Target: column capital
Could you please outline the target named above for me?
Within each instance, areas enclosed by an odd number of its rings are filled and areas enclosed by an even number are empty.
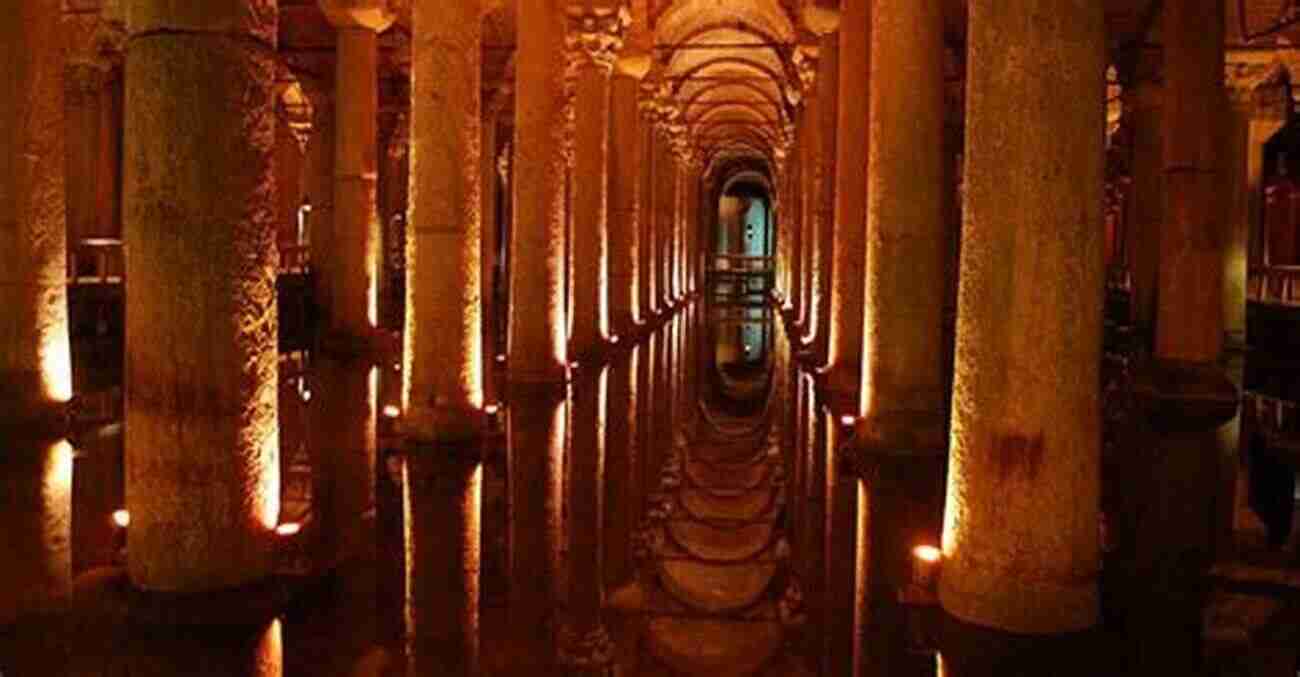
[[[815,94],[818,69],[820,58],[820,46],[815,44],[804,44],[799,46],[793,51],[792,59],[798,79],[800,99]]]
[[[603,13],[599,11],[586,11],[579,8],[571,8],[569,16],[569,29],[566,34],[566,44],[570,52],[570,58],[577,59],[579,66],[591,66],[601,69],[607,73],[612,72],[617,60],[618,52],[622,49],[627,31],[632,22],[631,14],[625,5],[614,10]]]
[[[397,2],[393,0],[318,0],[319,6],[326,17],[336,29],[368,29],[377,33],[386,30],[397,18]]]

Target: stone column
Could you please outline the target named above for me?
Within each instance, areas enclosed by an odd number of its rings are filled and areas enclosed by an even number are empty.
[[[867,271],[865,295],[863,365],[859,425],[854,444],[864,476],[860,522],[858,598],[865,602],[855,613],[863,622],[857,632],[865,638],[856,661],[862,674],[887,675],[900,671],[898,591],[909,583],[912,548],[938,542],[943,501],[943,460],[946,452],[945,381],[942,366],[946,252],[944,157],[944,21],[942,0],[876,0],[873,6],[870,83]]]
[[[336,36],[333,251],[331,261],[325,262],[333,291],[329,316],[329,329],[351,339],[363,338],[377,323],[377,294],[380,253],[378,214],[376,210],[378,87],[378,33],[388,28],[396,17],[379,0],[366,0],[360,3],[337,0],[320,0],[322,10],[336,28]]]
[[[671,264],[670,245],[675,224],[675,210],[677,189],[676,172],[676,162],[671,153],[668,140],[661,124],[661,133],[656,145],[656,153],[654,168],[657,177],[656,186],[657,209],[655,227],[655,257],[657,292],[660,299],[660,308],[667,309],[673,308],[673,278]]]
[[[471,676],[480,674],[479,634],[480,630],[481,502],[483,463],[475,446],[443,446],[408,454],[403,461],[403,509],[406,563],[407,655],[412,674]],[[420,5],[416,4],[414,26],[419,26]]]
[[[0,361],[0,436],[44,432],[57,436],[63,416],[63,406],[73,397],[66,296],[67,218],[65,184],[64,65],[61,17],[57,8],[34,0],[12,2],[0,34],[0,52],[7,73],[0,90],[0,133],[5,136],[0,148],[0,251],[5,252],[5,265],[0,268]]]
[[[819,364],[823,364],[828,354],[831,300],[834,269],[833,253],[834,249],[837,177],[837,124],[839,85],[839,50],[837,33],[829,33],[821,39],[819,66],[820,70],[817,81],[820,118],[817,123],[822,130],[818,169],[820,176],[816,213],[816,241],[814,245],[814,288],[812,296],[814,301],[812,329],[814,333],[812,348]]]
[[[571,347],[576,354],[589,354],[599,349],[610,336],[609,307],[608,215],[610,154],[609,146],[611,75],[630,17],[629,13],[610,10],[608,14],[594,13],[571,15],[568,35],[570,58],[575,60],[576,75],[575,98],[575,176],[580,177],[573,186],[574,232],[574,325]],[[583,12],[581,5],[570,11]]]
[[[1125,245],[1126,259],[1133,282],[1133,315],[1136,326],[1148,338],[1154,330],[1160,230],[1164,206],[1164,185],[1162,157],[1163,140],[1161,88],[1149,80],[1161,76],[1159,67],[1142,68],[1140,59],[1136,84],[1125,89],[1123,95],[1124,116],[1131,126],[1133,143],[1132,186],[1128,193],[1128,220]]]
[[[1222,276],[1224,252],[1229,230],[1225,223],[1222,170],[1225,114],[1223,0],[1198,0],[1169,6],[1163,12],[1165,49],[1164,150],[1165,215],[1161,231],[1153,359],[1135,376],[1133,385],[1144,433],[1133,444],[1150,477],[1136,534],[1140,605],[1135,607],[1134,622],[1145,626],[1158,618],[1195,618],[1204,604],[1203,576],[1231,535],[1215,510],[1232,502],[1221,483],[1227,468],[1237,467],[1236,450],[1221,448],[1220,431],[1237,414],[1238,390],[1218,364],[1224,341]],[[1170,665],[1178,672],[1195,668],[1194,654],[1201,628],[1194,622],[1172,622],[1154,641],[1142,645],[1138,658],[1143,667]]]
[[[496,101],[487,112],[482,125],[480,154],[481,190],[480,200],[482,205],[480,261],[481,335],[481,367],[484,402],[497,402],[500,398],[498,379],[494,378],[497,364],[495,358],[501,348],[498,344],[500,310],[497,297],[501,224],[503,209],[498,189],[502,181],[499,168],[501,101]]]
[[[838,143],[837,155],[835,226],[828,353],[829,385],[834,392],[848,394],[855,399],[860,387],[863,334],[864,278],[866,259],[866,195],[868,159],[868,105],[871,56],[871,8],[869,0],[844,0],[841,9],[842,18],[839,35],[839,90],[837,126],[837,139],[864,139],[862,143]]]
[[[656,103],[653,98],[653,89],[642,83],[641,98],[638,104],[641,115],[641,131],[639,135],[641,142],[639,179],[641,183],[640,226],[640,249],[638,255],[640,268],[638,293],[643,322],[659,312],[660,300],[658,293],[657,256],[657,227],[658,211],[657,202],[660,189],[657,185],[657,165],[658,159],[656,124]]]
[[[423,442],[471,439],[481,431],[483,398],[482,319],[481,106],[481,5],[476,0],[444,6],[422,1],[414,6],[413,51],[411,204],[409,226],[406,342],[408,390],[404,427]]]
[[[511,382],[563,382],[567,370],[566,265],[566,178],[568,170],[564,155],[566,119],[564,97],[559,94],[565,91],[564,13],[562,0],[517,0],[518,24],[529,28],[520,32],[516,52],[516,105],[513,226],[511,241],[511,286],[509,362]]]
[[[862,658],[860,633],[865,627],[866,542],[862,537],[860,520],[865,514],[862,483],[854,467],[845,461],[841,450],[851,429],[841,426],[833,410],[818,403],[810,413],[810,452],[825,459],[823,510],[812,514],[825,520],[819,544],[824,554],[819,562],[824,566],[823,613],[824,643],[822,675],[864,675],[858,662]]]
[[[568,593],[565,599],[568,622],[563,630],[559,649],[560,661],[570,675],[605,675],[612,664],[614,646],[603,619],[604,585],[604,553],[603,546],[607,403],[609,371],[603,366],[597,369],[580,371],[574,389],[571,426],[572,433],[571,446],[567,468],[566,530],[568,539]]]
[[[618,151],[610,154],[609,281],[609,305],[611,332],[629,341],[638,322],[644,315],[641,273],[642,249],[641,233],[643,229],[641,204],[645,197],[642,191],[641,178],[643,174],[642,127],[638,111],[639,79],[621,65],[615,74],[611,99],[613,107],[610,144]]]
[[[805,260],[806,234],[803,226],[801,209],[800,190],[802,169],[800,161],[801,145],[796,139],[787,152],[785,163],[785,173],[782,178],[783,190],[782,208],[783,224],[788,230],[791,248],[790,257],[790,290],[792,306],[792,315],[796,325],[801,331],[806,322],[806,307]]]
[[[800,219],[802,232],[800,257],[803,274],[801,287],[804,303],[800,337],[796,337],[796,343],[805,343],[815,330],[817,315],[815,290],[824,272],[817,267],[818,232],[817,227],[819,166],[818,158],[821,148],[821,111],[819,89],[816,82],[818,54],[815,48],[801,47],[797,63],[803,107],[801,113],[800,142],[796,150],[802,168],[798,190],[800,194]]]
[[[943,13],[938,0],[877,0],[873,10],[876,29],[872,34],[868,185],[868,238],[861,411],[866,420],[865,437],[873,442],[895,447],[905,442],[894,437],[921,424],[928,431],[927,441],[942,446],[944,391],[940,360],[944,295],[945,237],[942,139],[944,118]],[[894,427],[902,418],[908,425]]]
[[[543,384],[525,385],[511,383],[508,443],[509,502],[508,529],[510,579],[508,609],[511,643],[510,665],[517,670],[534,669],[555,663],[555,607],[561,596],[561,579],[563,532],[563,495],[565,446],[568,433],[568,387]]]
[[[1096,103],[1104,90],[1104,8],[1086,0],[976,0],[970,8],[965,207],[949,476],[943,542],[945,563],[938,595],[947,613],[977,625],[1026,634],[1060,633],[1088,628],[1098,621],[1100,411],[1097,366],[1101,358],[1103,111]]]
[[[240,586],[270,575],[280,498],[277,410],[277,323],[273,161],[275,121],[273,99],[277,21],[276,3],[244,1],[183,6],[166,0],[130,0],[126,64],[125,239],[132,243],[125,264],[133,292],[127,296],[126,415],[126,505],[131,514],[128,569],[132,583],[147,590],[188,593]]]

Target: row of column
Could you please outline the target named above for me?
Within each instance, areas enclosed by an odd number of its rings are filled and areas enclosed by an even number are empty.
[[[805,99],[799,155],[802,172],[820,165],[833,186],[786,171],[798,198],[834,207],[833,222],[805,207],[783,249],[786,318],[805,347],[787,414],[797,424],[799,549],[825,581],[810,592],[824,631],[826,674],[888,674],[893,659],[885,648],[896,590],[908,582],[911,547],[942,539],[943,566],[938,595],[945,612],[963,621],[1014,633],[1060,633],[1085,629],[1098,623],[1101,424],[1099,382],[1103,280],[1102,205],[1104,111],[1092,96],[1060,96],[1060,92],[1104,92],[1105,26],[1100,6],[1068,0],[1009,8],[972,0],[969,14],[964,210],[953,392],[949,402],[942,366],[946,257],[955,236],[945,223],[950,192],[942,143],[945,120],[942,4],[934,0],[845,0],[837,29],[821,46],[822,78],[839,71],[835,98],[823,88]],[[1222,108],[1222,40],[1198,38],[1192,17],[1215,16],[1215,0],[1166,9],[1166,140],[1166,200],[1161,228],[1156,362],[1138,381],[1138,394],[1167,454],[1214,453],[1214,433],[1235,411],[1237,393],[1215,365],[1222,343],[1220,215],[1210,201],[1217,168],[1215,111]],[[1204,542],[1163,547],[1204,554]],[[834,133],[826,134],[824,106],[835,111]],[[1171,433],[1179,419],[1196,432]],[[1015,17],[1041,15],[1032,26]],[[1215,524],[1207,510],[1198,523]],[[827,295],[827,316],[817,305]]]

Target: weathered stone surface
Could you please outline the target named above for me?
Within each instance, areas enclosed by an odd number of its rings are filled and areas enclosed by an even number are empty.
[[[943,544],[945,560],[939,598],[947,612],[973,623],[1021,633],[1057,633],[1089,627],[1098,620],[1100,409],[1097,369],[1101,355],[1101,234],[1103,114],[1094,97],[1062,97],[1061,91],[1103,92],[1103,8],[1088,0],[1021,1],[977,0],[971,3],[965,207],[951,440],[952,445]]]
[[[751,675],[760,669],[779,650],[782,639],[782,629],[779,623],[771,621],[749,623],[714,620],[664,617],[651,620],[646,633],[648,648],[651,653],[680,673],[693,676],[736,677]]]
[[[133,583],[149,590],[191,592],[242,585],[269,574],[280,500],[277,413],[277,323],[275,279],[273,54],[248,40],[275,34],[275,2],[226,3],[232,15],[212,15],[212,5],[136,0],[131,5],[133,35],[126,60],[125,239],[132,243],[125,262],[133,292],[127,296],[127,506],[132,515],[129,542],[129,570]],[[156,28],[214,29],[209,33],[150,32]]]
[[[776,562],[746,562],[742,564],[713,564],[688,560],[665,560],[660,565],[661,579],[665,588],[676,598],[691,608],[710,614],[721,614],[750,607],[760,600],[767,591],[778,567]]]

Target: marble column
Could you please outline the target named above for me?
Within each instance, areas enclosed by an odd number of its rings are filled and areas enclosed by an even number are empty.
[[[1098,621],[1100,410],[1097,366],[1101,360],[1103,109],[1095,103],[1104,91],[1104,8],[1086,0],[978,0],[970,6],[966,179],[950,464],[943,541],[944,566],[938,592],[943,608],[951,615],[977,625],[1024,634],[1060,633],[1088,628]]]
[[[638,322],[644,315],[641,273],[642,249],[641,233],[643,229],[641,204],[643,199],[641,180],[643,174],[642,127],[638,110],[639,78],[628,73],[621,66],[614,76],[612,92],[612,112],[610,144],[619,151],[610,154],[609,266],[609,307],[611,332],[625,340],[630,340]]]
[[[1164,210],[1163,145],[1163,104],[1160,86],[1145,79],[1125,88],[1123,95],[1124,116],[1132,131],[1132,186],[1128,193],[1125,253],[1132,280],[1133,317],[1137,328],[1148,338],[1153,333],[1155,324],[1157,277],[1159,256],[1159,240]],[[1159,75],[1158,67],[1139,68],[1135,79],[1147,76],[1153,79]]]
[[[476,0],[444,6],[422,1],[414,6],[413,43],[411,134],[412,154],[406,325],[407,397],[404,429],[424,442],[471,439],[480,433],[483,422],[482,277],[481,76],[481,4]]]
[[[817,123],[822,128],[818,170],[820,177],[815,214],[817,240],[814,245],[815,280],[812,298],[816,304],[812,311],[814,316],[812,349],[819,364],[824,364],[828,353],[830,331],[829,327],[834,266],[833,258],[835,230],[837,148],[837,123],[839,92],[839,50],[837,33],[829,33],[821,38],[819,66],[820,71],[817,81],[820,119]]]
[[[574,320],[570,351],[580,355],[590,354],[603,346],[610,336],[609,307],[609,237],[608,224],[610,152],[609,144],[611,77],[617,53],[621,48],[630,16],[625,12],[614,12],[607,14],[593,13],[570,15],[568,38],[576,70],[575,99],[575,176],[581,178],[573,184],[574,290]]]
[[[858,633],[862,638],[855,661],[862,675],[894,675],[904,669],[903,612],[897,601],[899,591],[909,583],[913,548],[937,543],[941,529],[947,435],[943,359],[943,314],[946,291],[947,238],[945,164],[942,144],[945,114],[943,0],[877,0],[873,7],[869,130],[868,239],[861,418],[853,443],[863,474],[859,523]]]
[[[509,377],[512,382],[553,383],[565,381],[567,371],[566,262],[566,178],[569,169],[564,155],[566,119],[564,97],[559,94],[565,91],[565,15],[562,0],[517,0],[518,24],[529,28],[520,32],[516,52],[516,103],[513,226],[510,247],[511,279]]]
[[[59,434],[65,404],[73,397],[66,296],[67,219],[65,157],[63,29],[58,8],[33,0],[12,2],[0,34],[0,52],[7,73],[0,91],[0,129],[5,141],[0,147],[0,251],[5,251],[5,264],[0,270],[0,374],[0,435]]]
[[[603,617],[604,593],[604,552],[603,545],[606,475],[606,434],[609,369],[603,366],[596,369],[580,371],[574,386],[571,427],[571,446],[567,468],[566,530],[567,534],[568,592],[565,599],[567,620],[559,646],[560,661],[570,675],[605,675],[611,666],[614,647]]]
[[[863,139],[862,143],[837,143],[837,156],[835,226],[828,354],[829,386],[834,391],[855,400],[860,387],[863,338],[864,279],[866,260],[866,196],[868,157],[869,86],[871,59],[871,5],[869,0],[843,0],[839,38],[839,91],[836,139]]]
[[[673,301],[673,277],[671,264],[670,245],[675,224],[675,210],[677,189],[676,172],[676,162],[672,155],[663,122],[661,122],[660,134],[656,144],[656,153],[654,168],[657,178],[656,186],[655,257],[657,291],[661,309],[670,309],[675,305]]]
[[[1159,637],[1140,646],[1139,661],[1144,668],[1165,664],[1180,672],[1195,668],[1191,653],[1201,640],[1197,615],[1204,602],[1202,577],[1215,560],[1217,549],[1226,550],[1232,534],[1216,512],[1232,502],[1223,485],[1225,474],[1238,465],[1237,450],[1222,447],[1220,432],[1233,419],[1238,409],[1239,391],[1218,363],[1224,345],[1223,279],[1224,253],[1229,236],[1223,197],[1223,150],[1227,103],[1224,87],[1223,0],[1198,0],[1169,6],[1163,13],[1165,90],[1163,106],[1165,211],[1159,239],[1160,258],[1156,292],[1154,358],[1135,375],[1133,386],[1144,434],[1134,441],[1134,452],[1143,460],[1151,478],[1136,532],[1138,574],[1143,586],[1133,620],[1143,626],[1157,618],[1176,618]]]
[[[641,319],[643,323],[659,312],[660,300],[658,295],[657,254],[657,207],[658,193],[656,164],[658,160],[656,124],[656,104],[653,98],[653,90],[643,83],[638,107],[641,114],[639,182],[641,187],[640,198],[640,236],[638,257],[639,265],[638,301],[642,312]]]
[[[241,586],[271,574],[280,496],[277,409],[277,325],[273,163],[275,55],[278,17],[275,3],[244,1],[184,6],[164,0],[130,0],[126,64],[125,239],[132,243],[125,265],[132,292],[127,296],[126,413],[126,505],[131,514],[128,569],[132,583],[145,590],[188,593]]]

